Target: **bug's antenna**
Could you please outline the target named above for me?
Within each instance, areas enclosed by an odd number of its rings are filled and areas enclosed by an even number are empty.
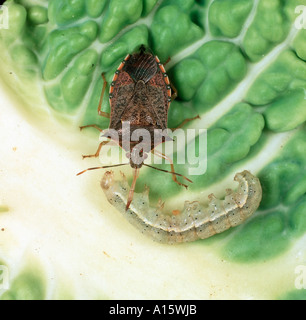
[[[125,163],[121,164],[111,165],[108,166],[94,167],[86,169],[76,174],[78,175],[82,174],[87,171],[91,170],[102,169],[115,167],[127,165],[130,163]]]
[[[173,174],[179,176],[192,183],[194,182],[192,181],[186,177],[181,174],[174,172],[162,169],[155,167],[152,166],[147,164],[143,163],[143,165],[157,170],[164,172]]]

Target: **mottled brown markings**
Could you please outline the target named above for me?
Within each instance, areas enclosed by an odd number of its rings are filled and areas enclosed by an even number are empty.
[[[176,89],[171,96],[171,90],[173,87],[170,82],[164,67],[156,56],[155,56],[142,45],[137,53],[132,54],[128,54],[119,66],[114,75],[109,90],[109,98],[111,113],[102,112],[102,105],[103,97],[107,84],[104,73],[101,74],[104,81],[98,108],[98,114],[110,118],[110,124],[108,130],[104,130],[102,136],[117,140],[116,143],[126,151],[130,166],[134,169],[133,180],[132,185],[135,185],[140,168],[144,165],[143,161],[147,157],[147,153],[155,149],[158,144],[172,139],[168,135],[164,135],[164,130],[167,129],[168,111],[171,101],[177,96]],[[150,143],[140,147],[137,142],[130,140],[137,129],[146,129],[150,134],[151,139]],[[176,179],[177,174],[192,183],[189,179],[175,172],[171,162],[171,171],[165,171],[172,174],[172,179],[178,184],[187,187]],[[133,198],[133,188],[131,188],[126,206],[127,211]],[[163,132],[160,140],[155,145],[155,130]],[[90,168],[77,174],[79,175],[89,170],[98,169],[109,168],[109,166],[102,166],[100,167]],[[95,155],[89,155],[85,157],[97,157],[103,145],[101,142]],[[113,129],[118,133],[117,138],[114,138]],[[127,122],[130,126],[130,130],[124,128]],[[91,127],[95,127],[95,125],[87,125],[79,128]],[[184,123],[195,119],[185,119]],[[149,166],[157,170],[161,169]],[[129,139],[129,144],[125,142]]]

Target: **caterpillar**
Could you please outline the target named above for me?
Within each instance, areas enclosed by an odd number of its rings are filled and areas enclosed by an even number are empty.
[[[122,173],[122,180],[115,180],[113,171],[106,171],[101,181],[101,186],[109,202],[114,206],[126,217],[128,221],[143,233],[149,236],[154,240],[163,243],[172,244],[185,242],[189,242],[210,237],[242,223],[250,217],[258,209],[262,196],[262,189],[259,179],[246,170],[235,175],[234,180],[238,182],[239,186],[235,192],[227,188],[224,200],[217,199],[213,194],[208,195],[209,203],[205,206],[196,201],[186,201],[182,211],[175,210],[170,214],[162,213],[163,205],[160,201],[156,208],[150,206],[149,199],[149,190],[146,186],[143,193],[136,193],[131,204],[130,208],[126,211],[126,203],[128,198],[129,188],[127,180]]]

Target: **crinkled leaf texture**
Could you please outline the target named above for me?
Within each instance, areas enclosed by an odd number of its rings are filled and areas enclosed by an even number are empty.
[[[297,266],[306,266],[306,126],[306,63],[306,34],[300,14],[294,8],[304,5],[302,0],[163,0],[49,0],[8,0],[1,9],[2,21],[0,33],[1,59],[1,85],[0,150],[0,259],[3,272],[8,270],[9,288],[3,286],[3,273],[0,282],[1,299],[209,299],[261,299],[276,299],[305,298]],[[157,244],[134,229],[107,201],[98,183],[103,173],[98,170],[76,178],[76,173],[86,168],[99,165],[98,159],[81,160],[81,154],[93,153],[98,143],[98,133],[94,130],[79,132],[78,125],[94,124],[107,129],[108,120],[96,114],[102,86],[101,72],[105,72],[108,83],[124,56],[142,45],[148,45],[163,62],[172,57],[166,68],[171,80],[178,91],[178,97],[171,105],[168,125],[173,128],[183,120],[199,114],[201,118],[189,124],[189,128],[208,128],[207,173],[192,177],[193,183],[187,191],[175,184],[165,173],[142,168],[136,191],[140,192],[148,183],[152,204],[161,196],[169,210],[187,200],[207,201],[207,195],[213,192],[222,199],[226,188],[236,188],[232,178],[236,172],[246,169],[259,176],[263,189],[263,198],[259,210],[244,224],[206,240],[171,246]],[[176,171],[188,175],[188,165],[176,165]],[[109,111],[108,94],[104,94],[103,111]],[[123,171],[130,177],[131,171],[127,166]],[[8,17],[8,30],[2,26]]]

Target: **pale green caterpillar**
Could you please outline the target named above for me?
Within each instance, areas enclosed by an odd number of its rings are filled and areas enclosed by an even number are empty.
[[[110,170],[105,173],[101,182],[101,186],[109,202],[119,210],[128,220],[132,224],[145,234],[157,241],[170,244],[193,241],[210,237],[240,224],[250,217],[257,209],[261,201],[262,195],[262,189],[259,179],[246,170],[236,174],[234,180],[238,182],[239,186],[235,192],[230,189],[226,190],[227,194],[224,200],[219,200],[212,194],[208,196],[209,202],[207,206],[202,205],[197,201],[192,202],[186,201],[182,211],[174,210],[175,214],[168,214],[162,213],[162,205],[157,208],[151,207],[149,201],[149,191],[147,187],[143,193],[135,193],[133,200],[129,209],[125,211],[129,190],[129,185],[123,174],[123,180],[114,180],[114,174]]]

